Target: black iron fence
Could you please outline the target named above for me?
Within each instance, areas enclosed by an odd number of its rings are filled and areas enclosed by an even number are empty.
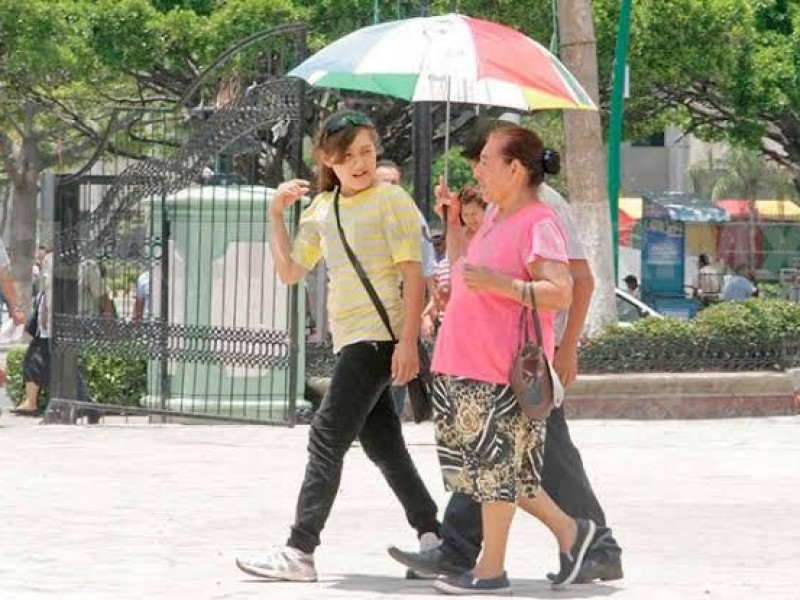
[[[273,188],[285,177],[301,173],[304,88],[299,80],[278,79],[246,90],[227,105],[199,119],[188,118],[186,110],[127,110],[116,113],[117,131],[109,141],[115,152],[103,154],[85,173],[56,180],[53,286],[53,358],[50,417],[84,411],[88,400],[104,402],[103,410],[230,419],[286,424],[294,423],[296,403],[303,393],[304,331],[304,296],[297,286],[287,287],[278,280],[268,248],[268,206]],[[286,223],[292,230],[299,214],[299,205]],[[119,379],[117,388],[107,382]]]

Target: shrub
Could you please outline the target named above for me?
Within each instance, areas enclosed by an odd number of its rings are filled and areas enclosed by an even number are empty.
[[[701,312],[693,322],[696,329],[703,334],[712,337],[719,337],[740,343],[773,343],[779,341],[785,334],[795,334],[800,332],[800,304],[781,300],[751,299],[743,302],[727,302],[715,305]]]
[[[137,406],[146,392],[147,378],[147,370],[146,361],[105,355],[98,352],[86,351],[81,358],[81,364],[91,399],[98,403]],[[24,399],[23,369],[24,349],[14,348],[6,354],[6,388],[7,394],[13,403],[18,405]],[[49,399],[47,390],[43,388],[39,394],[39,407],[44,410]]]
[[[692,321],[682,321],[671,319],[643,319],[628,327],[613,326],[581,349],[582,371],[587,372],[682,372],[691,371],[780,369],[786,362],[783,342],[800,339],[800,304],[779,300],[752,299],[745,302],[727,302],[705,309]]]
[[[104,404],[111,404],[129,406],[139,406],[141,398],[146,394],[147,382],[147,365],[145,360],[106,355],[94,352],[84,352],[81,358],[81,363],[90,396],[93,401]]]
[[[23,380],[23,364],[26,348],[11,348],[6,355],[6,381],[5,386],[7,395],[14,405],[19,405],[24,400],[25,392],[25,386]],[[46,389],[40,389],[38,399],[38,406],[45,409],[49,398],[48,393]]]

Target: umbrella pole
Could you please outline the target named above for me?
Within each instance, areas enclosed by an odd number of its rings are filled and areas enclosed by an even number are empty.
[[[449,76],[447,76],[446,83],[446,114],[445,133],[444,156],[444,185],[448,188],[449,168],[449,148],[450,126],[450,89],[451,81]],[[442,215],[443,219],[442,230],[443,235],[446,239],[447,234],[448,218],[448,206],[442,206]]]
[[[444,166],[444,180],[446,186],[448,184],[449,174],[449,148],[451,107],[450,98],[450,89],[451,81],[448,75],[446,83],[446,116],[445,139],[444,151],[445,155]]]

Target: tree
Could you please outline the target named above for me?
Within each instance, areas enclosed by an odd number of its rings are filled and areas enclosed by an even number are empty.
[[[748,239],[745,264],[752,269],[756,267],[758,216],[755,200],[760,197],[782,197],[787,187],[788,174],[785,169],[779,166],[756,151],[742,146],[737,146],[732,148],[722,160],[717,162],[716,167],[722,171],[714,183],[711,194],[714,199],[729,198],[737,198],[745,200],[748,206]]]
[[[800,3],[783,0],[661,0],[634,3],[629,60],[631,71],[631,97],[626,104],[626,130],[629,138],[644,136],[662,129],[669,122],[705,140],[720,140],[757,149],[772,160],[790,169],[800,190],[800,13]],[[600,31],[599,41],[605,60],[612,44],[617,4],[616,0],[602,0],[594,3]]]
[[[607,325],[615,322],[615,281],[611,243],[611,229],[606,176],[606,160],[600,116],[597,112],[579,111],[568,111],[564,116],[566,139],[566,173],[571,203],[575,209],[595,282],[595,289],[586,326],[588,336],[599,334]],[[561,55],[565,65],[578,79],[595,102],[599,104],[599,84],[592,9],[589,0],[560,0],[559,5],[559,30],[561,42]]]
[[[102,86],[108,82],[106,73],[97,65],[85,43],[86,39],[77,4],[72,2],[53,3],[42,0],[6,0],[0,6],[0,130],[0,159],[13,193],[10,234],[8,244],[13,252],[12,272],[21,292],[20,297],[24,301],[30,298],[32,266],[36,240],[38,178],[44,170],[73,161],[92,149],[86,134],[96,131],[104,115],[96,109],[98,96],[93,88],[91,80]]]
[[[236,40],[278,24],[296,21],[302,14],[287,0],[231,0],[219,5],[208,0],[7,0],[0,4],[0,162],[11,185],[13,196],[9,245],[13,252],[13,274],[24,300],[30,298],[32,264],[36,240],[38,180],[45,170],[65,171],[92,154],[105,134],[112,106],[171,106],[206,67]],[[238,55],[198,93],[214,97],[231,73],[241,81],[255,73],[269,72],[270,51],[263,48]],[[125,128],[129,123],[119,122],[118,127]]]

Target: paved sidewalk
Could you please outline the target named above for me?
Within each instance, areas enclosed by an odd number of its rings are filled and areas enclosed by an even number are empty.
[[[341,491],[316,560],[322,580],[312,585],[254,581],[234,568],[234,557],[285,540],[304,464],[307,428],[285,429],[249,426],[159,426],[120,422],[97,427],[37,426],[33,421],[4,414],[0,420],[0,550],[0,599],[115,600],[294,599],[341,598],[353,599],[442,598],[425,582],[409,582],[384,550],[389,542],[410,546],[415,542],[397,504],[376,470],[358,448],[348,456]],[[624,549],[625,581],[576,587],[564,592],[551,592],[542,576],[557,565],[554,543],[542,526],[520,512],[513,526],[508,565],[517,598],[603,598],[647,600],[790,600],[800,598],[800,416],[754,420],[686,421],[576,421],[571,426],[614,530]],[[429,425],[406,427],[414,457],[436,497],[444,504],[446,497],[440,481]]]

